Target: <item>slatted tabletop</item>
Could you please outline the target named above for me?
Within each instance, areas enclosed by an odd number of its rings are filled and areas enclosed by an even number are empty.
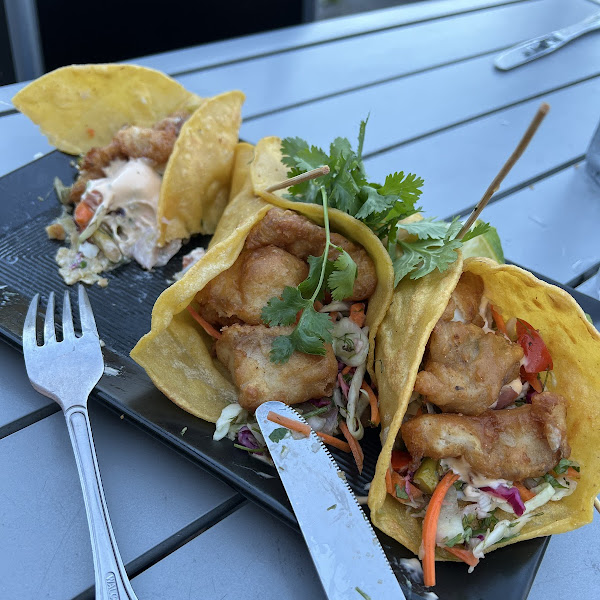
[[[504,74],[494,69],[493,58],[504,47],[576,22],[600,10],[595,0],[447,0],[420,3],[291,28],[138,59],[131,62],[161,69],[201,96],[236,88],[247,94],[241,136],[252,143],[266,135],[299,135],[315,144],[327,145],[335,136],[356,137],[359,121],[370,114],[365,147],[367,171],[374,181],[397,169],[419,173],[426,181],[422,204],[430,215],[446,217],[468,214],[512,149],[542,100],[553,108],[533,142],[483,215],[497,227],[508,259],[598,298],[600,253],[597,225],[600,220],[600,192],[582,168],[587,146],[600,117],[600,33],[589,34],[545,58]],[[107,500],[123,557],[139,599],[204,598],[325,598],[300,535],[167,446],[92,400],[90,412]],[[94,577],[84,506],[68,435],[57,406],[31,389],[19,352],[0,343],[0,598],[20,600],[92,598]],[[590,526],[553,538],[529,596],[536,600],[596,596],[600,587],[600,527],[598,515]],[[0,87],[0,176],[52,151],[46,140],[26,118],[14,111],[9,99],[23,84]]]

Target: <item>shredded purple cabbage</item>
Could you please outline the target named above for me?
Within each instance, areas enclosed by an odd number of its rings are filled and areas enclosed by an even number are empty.
[[[488,486],[479,488],[482,491],[505,500],[511,505],[515,514],[519,517],[525,512],[525,506],[520,496],[518,489],[514,487],[510,488],[502,484],[495,488],[493,488]]]
[[[528,405],[532,403],[532,398],[539,393],[530,385],[528,391],[526,392],[525,401]]]
[[[338,373],[338,380],[339,386],[346,401],[348,397],[349,385],[345,382],[343,377],[341,373]]]
[[[238,443],[243,446],[249,448],[254,449],[258,449],[260,446],[255,436],[247,426],[243,426],[238,432],[237,437]]]
[[[330,404],[330,399],[323,397],[325,398],[316,399],[312,399],[308,402],[318,408],[321,408]]]

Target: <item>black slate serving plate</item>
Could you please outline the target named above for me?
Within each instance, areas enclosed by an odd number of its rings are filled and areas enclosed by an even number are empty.
[[[94,285],[88,289],[101,339],[105,342],[104,354],[106,365],[120,372],[116,376],[104,375],[93,395],[120,414],[126,415],[152,434],[174,447],[293,527],[297,524],[275,470],[238,450],[229,441],[213,442],[212,437],[214,426],[190,415],[177,407],[155,388],[143,370],[129,358],[129,352],[139,338],[149,330],[151,311],[155,300],[181,265],[180,256],[199,245],[206,245],[208,237],[195,238],[165,267],[147,273],[135,264],[130,264],[108,274],[109,284],[104,290]],[[44,301],[52,290],[59,293],[68,288],[58,274],[54,259],[58,244],[45,238],[44,226],[61,212],[53,190],[52,181],[56,175],[66,183],[72,182],[75,172],[71,158],[56,151],[11,173],[0,179],[0,336],[17,348],[21,348],[21,331],[28,304],[35,293],[40,292]],[[435,593],[443,600],[497,600],[526,598],[544,554],[549,538],[540,538],[519,543],[497,551],[481,562],[473,574],[467,576],[466,565],[454,563],[438,563]],[[366,438],[364,471],[360,478],[352,462],[346,455],[334,454],[357,495],[367,495],[365,487],[372,478],[380,446],[377,433],[372,430]],[[408,598],[431,598],[423,588],[409,580],[399,559],[412,557],[411,553],[386,535],[377,533]],[[562,287],[571,293],[598,326],[600,322],[600,302],[569,288]]]

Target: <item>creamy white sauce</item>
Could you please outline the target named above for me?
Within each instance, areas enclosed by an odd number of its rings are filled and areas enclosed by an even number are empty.
[[[472,468],[464,458],[460,457],[461,458],[446,458],[441,460],[440,463],[442,466],[451,470],[460,477],[460,480],[478,488],[488,486],[496,489],[499,485],[511,486],[513,483],[503,479],[490,479],[472,470]]]
[[[175,240],[162,248],[158,247],[159,230],[157,219],[158,203],[162,178],[144,159],[131,159],[127,161],[119,160],[112,161],[105,169],[106,177],[89,181],[84,197],[96,191],[101,195],[102,200],[86,230],[101,223],[109,228],[112,236],[124,257],[136,260],[143,268],[150,269],[155,266],[163,266],[181,248],[181,241]]]
[[[489,300],[483,295],[479,307],[479,315],[483,318],[484,324],[482,328],[485,333],[496,333],[491,327],[488,321],[487,316],[487,309],[489,304]]]

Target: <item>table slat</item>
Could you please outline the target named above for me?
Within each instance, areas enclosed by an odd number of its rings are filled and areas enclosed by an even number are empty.
[[[579,168],[570,167],[527,188],[487,207],[484,217],[495,225],[498,230],[507,258],[562,283],[566,283],[599,262],[600,253],[600,239],[597,232],[597,225],[600,221],[600,189],[587,174],[583,166]]]
[[[0,495],[2,499],[0,578],[3,598],[34,600],[41,598],[73,598],[94,584],[91,549],[83,500],[72,450],[62,414],[56,414],[0,440]],[[188,461],[113,413],[92,402],[90,410],[99,463],[115,534],[125,563],[139,565],[140,557],[152,558],[152,551],[221,505],[237,497],[232,490]],[[196,531],[203,525],[198,521]]]
[[[600,61],[589,60],[591,56],[600,56],[600,36],[589,35],[540,60],[509,72],[499,72],[492,67],[493,56],[485,56],[367,88],[280,112],[250,121],[246,120],[242,125],[240,137],[254,143],[267,133],[284,137],[300,134],[312,144],[327,146],[334,137],[341,136],[356,139],[359,121],[370,114],[368,133],[365,142],[365,154],[380,152],[421,137],[480,117],[536,97],[543,99],[548,93],[600,75]]]
[[[248,505],[242,508],[135,578],[132,583],[137,596],[146,600],[163,600],[167,598],[258,598],[262,600],[325,600],[325,596],[303,539],[300,534],[290,529],[256,506]]]
[[[579,291],[588,295],[592,297],[600,300],[600,272],[595,275],[576,288]]]
[[[422,204],[428,214],[444,218],[464,212],[474,206],[515,147],[540,104],[541,99],[535,99],[403,146],[365,161],[369,176],[375,181],[383,181],[387,174],[401,170],[416,173],[425,180]],[[504,181],[500,189],[501,194],[524,185],[563,165],[569,164],[584,155],[599,117],[597,105],[589,99],[600,96],[600,77],[544,96],[543,100],[550,104],[551,110],[526,151]],[[485,219],[488,209],[482,214]]]
[[[238,88],[243,90],[247,97],[244,109],[245,118],[250,118],[344,92],[468,58],[510,46],[524,39],[531,38],[581,20],[595,11],[586,0],[577,0],[566,5],[560,0],[550,0],[545,3],[523,3],[459,16],[328,43],[316,46],[178,77],[178,81],[187,88],[201,95],[213,95],[227,89]],[[413,95],[418,96],[423,92],[415,87]]]

